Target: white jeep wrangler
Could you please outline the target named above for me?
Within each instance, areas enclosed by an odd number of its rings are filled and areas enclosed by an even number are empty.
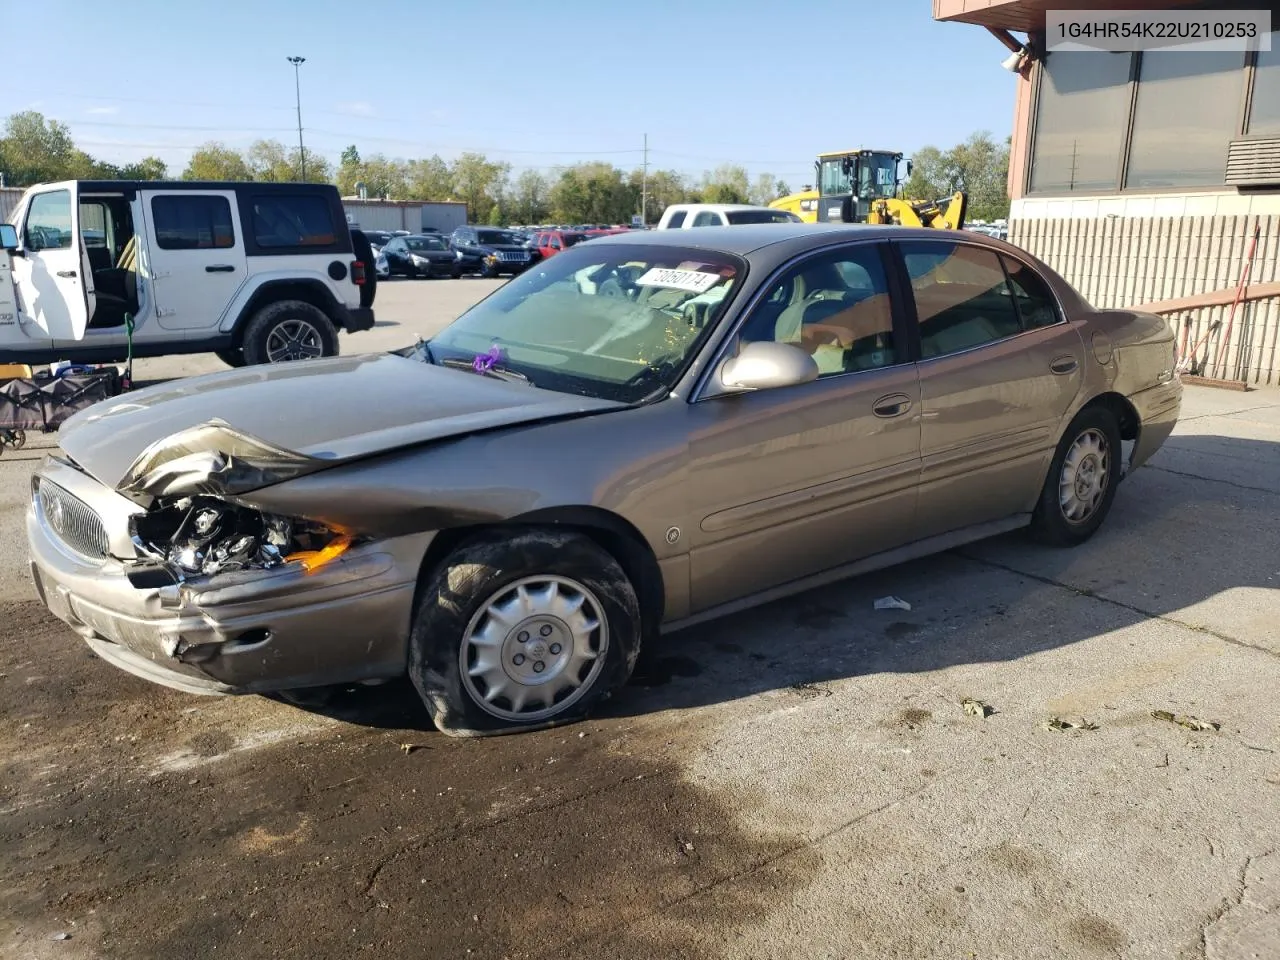
[[[337,187],[327,184],[97,181],[68,181],[30,187],[16,208],[2,258],[9,260],[17,310],[0,312],[0,363],[122,362],[131,348],[134,357],[213,352],[233,367],[337,355],[339,334],[371,329],[377,278],[371,247],[361,232],[348,227]]]

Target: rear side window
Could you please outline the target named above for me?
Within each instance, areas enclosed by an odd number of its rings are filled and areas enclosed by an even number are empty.
[[[253,199],[253,227],[257,244],[264,249],[311,247],[327,247],[336,243],[338,239],[330,204],[324,197],[310,195],[257,197]]]
[[[230,205],[226,198],[218,196],[191,195],[187,196],[158,196],[152,198],[151,209],[157,247],[167,250],[225,249],[235,245]]]
[[[693,222],[693,227],[710,226],[716,226],[723,225],[719,215],[709,211],[703,211],[698,213]]]
[[[65,190],[36,194],[31,200],[27,215],[25,230],[25,247],[32,251],[67,248],[71,247],[72,238],[71,227],[72,216],[71,193]]]
[[[1001,261],[995,252],[955,242],[912,241],[900,243],[900,247],[911,281],[920,334],[922,359],[949,355],[982,346],[1020,333],[1022,329]]]
[[[1013,294],[1024,329],[1031,330],[1053,325],[1058,322],[1059,318],[1054,297],[1044,280],[1029,266],[1007,257],[1002,257],[1008,274]]]

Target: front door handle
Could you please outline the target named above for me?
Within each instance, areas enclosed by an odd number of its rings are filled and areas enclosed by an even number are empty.
[[[1076,359],[1068,356],[1055,359],[1050,365],[1050,369],[1054,374],[1063,375],[1069,374],[1075,371],[1079,365]]]
[[[895,394],[883,397],[876,401],[873,407],[873,411],[877,417],[888,418],[900,416],[908,412],[912,406],[911,398],[904,394]]]
[[[65,270],[61,271],[57,271],[57,276],[64,278],[73,278],[77,277],[77,272],[74,270]]]
[[[219,264],[215,265],[209,265],[205,267],[206,272],[214,273],[219,272],[233,272],[235,269],[234,265],[228,264]]]

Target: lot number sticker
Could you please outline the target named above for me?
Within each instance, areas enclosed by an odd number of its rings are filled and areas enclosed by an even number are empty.
[[[652,268],[636,281],[637,285],[680,289],[702,294],[721,279],[720,274],[675,269]]]

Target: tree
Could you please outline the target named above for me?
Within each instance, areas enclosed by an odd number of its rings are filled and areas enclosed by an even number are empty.
[[[778,179],[775,183],[774,190],[776,199],[793,193],[790,187],[783,179]]]
[[[343,150],[340,159],[336,177],[336,182],[342,196],[356,196],[355,184],[361,180],[363,164],[357,147],[353,144]]]
[[[670,205],[688,202],[689,192],[685,177],[676,171],[667,170],[650,171],[647,178],[647,192],[646,223],[655,223],[660,220],[662,212]],[[643,177],[642,170],[632,170],[628,181],[634,197],[639,198],[641,193]],[[640,212],[638,201],[635,207],[636,212]]]
[[[250,181],[254,179],[252,170],[241,154],[217,141],[210,141],[195,149],[181,179],[192,180]]]
[[[638,206],[638,195],[630,184],[624,181],[622,171],[608,163],[590,162],[576,165],[564,171],[549,194],[553,219],[570,223],[617,223],[626,220]]]
[[[55,120],[46,120],[43,114],[35,111],[26,111],[9,116],[5,123],[4,134],[0,139],[0,168],[10,185],[28,185],[40,182],[87,177],[93,174],[94,162],[89,156],[76,148],[67,126]]]
[[[489,226],[500,227],[505,225],[505,219],[500,205],[496,203],[491,208],[486,222]]]
[[[165,180],[168,175],[167,165],[157,157],[149,156],[137,162],[124,166],[121,170],[121,178],[128,180]]]
[[[526,169],[516,178],[512,199],[514,216],[518,222],[528,225],[542,222],[549,214],[548,198],[551,188],[548,178],[540,171],[533,169]]]
[[[438,154],[426,159],[411,160],[406,164],[407,196],[411,199],[428,201],[433,200],[447,200],[453,197],[453,179],[447,163]]]
[[[501,194],[510,171],[510,164],[491,162],[482,154],[465,152],[456,159],[451,168],[453,187],[458,196],[467,203],[471,222],[483,223],[488,221],[491,208]]]
[[[773,200],[786,194],[779,193],[776,188],[780,185],[785,186],[770,173],[761,173],[749,191],[749,199],[751,203],[760,206],[766,206]]]
[[[246,153],[245,159],[252,173],[254,180],[265,182],[292,182],[298,180],[299,168],[290,164],[286,148],[278,140],[257,140],[251,145]]]
[[[751,192],[748,175],[745,169],[739,166],[725,164],[704,175],[701,191],[701,203],[747,203]]]
[[[1007,217],[1009,208],[1007,189],[1010,138],[1002,145],[996,143],[988,132],[980,131],[973,134],[962,143],[944,151],[932,146],[922,147],[913,158],[913,172],[906,186],[906,196],[917,201],[939,199],[961,190],[968,194],[968,217],[975,219],[995,219]]]

